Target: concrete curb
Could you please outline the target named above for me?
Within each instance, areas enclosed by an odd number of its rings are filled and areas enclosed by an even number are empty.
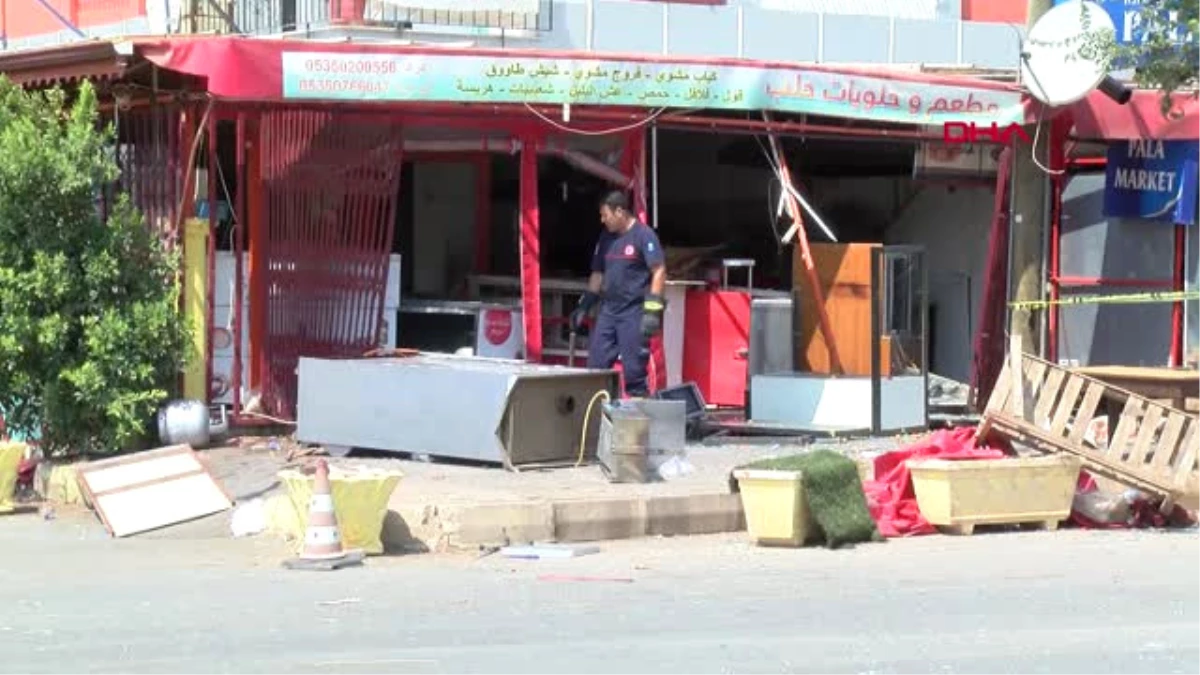
[[[734,492],[713,492],[688,495],[564,500],[533,500],[522,502],[427,505],[393,504],[384,525],[383,540],[386,549],[394,551],[427,551],[472,550],[482,547],[536,541],[583,542],[626,539],[648,536],[681,536],[745,531],[746,527],[740,496]],[[873,457],[856,457],[862,481],[873,479]]]
[[[394,506],[386,519],[382,538],[387,549],[398,551],[428,551],[473,550],[480,547],[540,541],[583,542],[625,539],[649,536],[676,536],[744,531],[745,521],[739,494],[715,493],[680,496],[615,499],[574,500],[435,506]]]

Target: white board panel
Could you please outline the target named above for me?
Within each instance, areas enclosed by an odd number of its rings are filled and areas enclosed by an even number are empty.
[[[195,474],[186,477],[130,490],[97,497],[97,507],[102,510],[114,536],[122,537],[221,512],[233,506],[228,498],[207,474]]]
[[[195,456],[189,453],[171,455],[87,472],[87,482],[93,493],[99,495],[121,487],[128,486],[196,471],[204,469]]]

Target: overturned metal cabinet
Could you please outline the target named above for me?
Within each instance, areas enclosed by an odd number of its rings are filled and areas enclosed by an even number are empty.
[[[299,363],[297,439],[303,442],[496,463],[511,468],[534,465],[573,463],[577,458],[586,409],[598,391],[616,392],[616,373],[536,365],[515,361],[431,354],[413,357],[385,359],[331,359],[301,358]],[[594,459],[600,408],[599,402],[590,416],[585,456]]]

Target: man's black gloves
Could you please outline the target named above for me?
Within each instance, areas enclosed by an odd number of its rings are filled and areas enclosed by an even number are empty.
[[[646,296],[643,305],[643,312],[641,325],[643,337],[647,340],[657,335],[662,331],[663,321],[663,313],[665,309],[665,300],[660,295],[650,294]]]
[[[569,324],[571,332],[578,334],[585,334],[584,321],[592,309],[599,301],[599,296],[589,291],[584,293],[575,309],[571,314],[569,318]]]

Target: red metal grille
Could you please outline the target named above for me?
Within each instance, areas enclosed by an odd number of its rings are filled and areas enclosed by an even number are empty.
[[[971,379],[973,403],[976,410],[984,409],[1004,365],[1007,344],[1004,335],[1007,312],[1008,273],[1009,205],[1010,177],[1013,151],[1011,147],[1004,149],[999,159],[999,168],[996,180],[994,207],[984,282],[983,305],[980,311],[980,319],[974,338],[975,351]]]
[[[166,238],[171,244],[177,240],[175,213],[179,206],[180,190],[180,177],[185,173],[180,158],[178,137],[182,106],[159,104],[128,110],[117,110],[113,115],[117,136],[117,157],[120,173],[116,188],[130,196],[132,202],[142,213],[147,224]]]
[[[290,418],[295,415],[296,370],[299,357],[358,357],[379,343],[388,261],[392,245],[403,141],[399,125],[378,116],[352,116],[313,111],[266,112],[262,119],[262,149],[266,215],[265,242],[267,301],[267,324],[263,357],[263,402],[272,414]]]

